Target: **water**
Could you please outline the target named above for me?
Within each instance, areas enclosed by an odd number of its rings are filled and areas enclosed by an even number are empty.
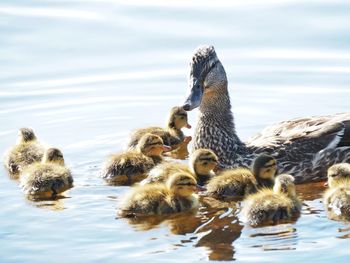
[[[197,214],[188,214],[137,222],[116,218],[116,211],[120,198],[129,188],[107,186],[97,175],[103,160],[110,153],[120,150],[127,135],[132,129],[153,124],[162,124],[170,107],[184,100],[189,59],[194,48],[203,43],[213,43],[228,75],[230,92],[238,133],[245,140],[269,124],[296,117],[349,111],[350,55],[350,3],[346,1],[252,1],[156,1],[80,0],[62,1],[2,0],[0,4],[0,151],[3,152],[15,142],[18,128],[26,126],[33,127],[41,141],[61,148],[75,179],[75,187],[58,201],[34,202],[27,200],[20,191],[17,181],[10,180],[2,166],[0,180],[0,262],[133,262],[151,260],[155,262],[196,262],[202,260],[274,261],[293,262],[309,259],[314,261],[349,260],[350,224],[328,220],[321,202],[323,188],[321,184],[304,185],[297,189],[304,201],[302,215],[297,221],[270,227],[250,228],[239,221],[239,206],[235,203],[220,203],[205,199]],[[190,112],[191,125],[196,123],[196,112]]]

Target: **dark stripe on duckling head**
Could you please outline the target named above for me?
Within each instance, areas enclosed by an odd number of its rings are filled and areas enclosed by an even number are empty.
[[[252,167],[253,172],[256,177],[258,176],[261,168],[266,168],[271,167],[275,165],[276,165],[276,163],[275,159],[271,156],[267,154],[263,153],[259,155],[258,155],[254,161]],[[271,164],[268,162],[273,161],[274,161],[274,164],[271,163]]]
[[[59,149],[55,148],[50,148],[46,150],[44,157],[44,161],[52,162],[53,161],[63,160],[63,156],[62,152]]]
[[[29,128],[23,128],[19,129],[19,135],[21,139],[25,142],[33,141],[36,140],[36,137],[33,130]]]
[[[337,177],[346,178],[350,178],[350,164],[346,163],[341,163],[331,166],[328,170],[328,177]]]
[[[202,161],[208,161],[217,162],[217,159],[216,159],[212,157],[201,157],[197,160]]]
[[[176,106],[172,108],[169,115],[168,126],[170,128],[176,128],[175,121],[177,116],[183,117],[187,117],[187,113],[182,107]]]

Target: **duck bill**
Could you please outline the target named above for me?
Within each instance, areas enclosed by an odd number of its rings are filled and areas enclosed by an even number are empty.
[[[187,125],[185,126],[187,129],[191,129],[193,127],[191,125],[187,123]]]
[[[190,111],[200,106],[203,95],[203,88],[201,84],[200,84],[198,80],[194,80],[193,83],[190,93],[183,106],[183,109],[186,111]]]
[[[205,187],[198,184],[196,186],[196,192],[198,193],[199,192],[203,192],[207,190]]]
[[[172,147],[165,145],[164,144],[162,150],[163,148],[163,152],[168,152],[172,150]]]

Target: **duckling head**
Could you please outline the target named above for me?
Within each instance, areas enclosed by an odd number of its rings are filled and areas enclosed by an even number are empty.
[[[18,136],[17,143],[24,143],[29,142],[36,141],[37,138],[36,137],[33,130],[30,128],[20,128],[18,132]]]
[[[188,116],[186,111],[181,107],[180,107],[177,106],[172,108],[169,115],[167,125],[169,127],[167,128],[180,130],[181,128],[185,127],[189,129],[191,128],[191,126],[188,122]]]
[[[254,160],[253,164],[252,169],[255,176],[258,182],[261,186],[272,187],[274,183],[274,179],[277,172],[277,164],[275,158],[267,154],[261,154]]]
[[[144,135],[143,135],[140,140],[138,144],[138,148],[140,152],[147,156],[152,157],[156,157],[160,156],[164,152],[170,151],[171,147],[164,145],[162,138],[159,136],[148,133]]]
[[[189,83],[189,95],[187,99],[184,104],[183,108],[187,111],[189,111],[200,106],[202,102],[206,102],[211,101],[213,104],[221,102],[216,99],[224,97],[222,96],[214,96],[217,94],[228,94],[227,89],[227,79],[226,74],[224,68],[218,58],[214,48],[212,45],[205,45],[199,47],[195,49],[194,53],[190,62],[190,73],[188,81]]]
[[[197,189],[197,183],[194,177],[191,175],[187,173],[182,172],[178,172],[170,176],[166,183],[167,188],[175,195],[182,197],[188,197],[192,195]]]
[[[331,188],[335,187],[340,184],[346,182],[350,183],[350,164],[346,163],[341,163],[333,165],[329,168],[327,173],[328,181],[328,186]]]
[[[50,148],[45,151],[42,161],[42,163],[56,163],[60,165],[64,165],[64,158],[62,153],[59,149],[55,148]]]
[[[275,184],[274,185],[273,190],[275,194],[280,194],[282,193],[292,198],[296,196],[296,193],[294,181],[294,177],[288,174],[282,174],[278,176],[277,176],[275,180]]]
[[[190,161],[191,168],[194,173],[200,176],[201,175],[210,175],[214,169],[215,169],[218,164],[218,158],[216,154],[211,150],[207,149],[197,149],[191,154]]]

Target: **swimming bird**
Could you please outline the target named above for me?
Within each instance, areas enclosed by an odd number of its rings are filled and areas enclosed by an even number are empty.
[[[204,185],[211,177],[215,176],[214,170],[218,163],[217,161],[218,159],[216,155],[210,150],[206,149],[198,149],[190,155],[189,165],[183,163],[173,162],[164,162],[159,164],[149,171],[147,178],[142,181],[141,184],[146,184],[160,182],[165,182],[169,177],[175,173],[179,172],[183,172],[191,174],[196,180],[199,185]]]
[[[110,155],[103,165],[100,176],[112,184],[130,184],[141,181],[145,178],[148,171],[158,164],[162,162],[163,158],[161,156],[163,152],[171,150],[170,147],[163,144],[163,140],[157,135],[146,133],[140,139],[136,150],[132,150]]]
[[[324,194],[324,203],[328,212],[328,214],[331,219],[350,220],[350,164],[346,163],[341,163],[331,166],[328,170],[328,183],[329,189],[326,190]]]
[[[69,169],[65,167],[63,155],[59,149],[55,148],[48,148],[45,152],[42,162],[37,162],[30,165],[26,167],[20,177],[20,184],[23,191],[26,195],[36,198],[50,198],[54,197],[58,194],[63,192],[73,187],[73,178]]]
[[[228,170],[222,172],[216,176],[209,180],[205,187],[206,188],[205,195],[213,197],[218,199],[235,198],[241,198],[250,194],[257,192],[258,184],[254,176],[250,170],[246,168],[236,168]]]
[[[11,176],[16,179],[18,178],[20,172],[27,166],[35,162],[41,161],[44,153],[44,148],[38,141],[33,130],[29,128],[21,128],[18,132],[18,137],[16,145],[14,146],[6,153],[4,163],[6,168]]]
[[[253,162],[252,169],[252,171],[258,184],[259,189],[260,188],[264,187],[271,188],[274,186],[274,181],[277,171],[277,164],[275,158],[274,158],[270,155],[263,153],[257,156]]]
[[[291,175],[286,174],[282,174],[276,177],[274,188],[272,189],[265,188],[254,194],[248,196],[244,201],[242,213],[249,224],[254,225],[259,225],[265,223],[275,223],[283,219],[290,219],[300,213],[301,207],[301,203],[296,194],[294,179]]]
[[[184,134],[181,129],[185,127],[190,129],[191,127],[188,122],[188,118],[187,113],[183,108],[177,106],[172,108],[169,114],[167,121],[166,128],[158,127],[150,127],[138,129],[133,132],[130,137],[128,144],[128,148],[133,149],[137,146],[139,140],[144,134],[149,133],[154,134],[160,136],[165,144],[172,147],[173,151],[174,150],[179,147],[185,138]],[[191,140],[191,136],[186,139],[186,144]]]
[[[188,211],[197,208],[199,204],[198,200],[198,196],[194,193],[196,189],[196,181],[192,175],[183,172],[179,172],[172,175],[167,179],[166,184],[160,183],[150,184],[142,186],[137,186],[133,188],[129,194],[127,194],[120,207],[120,214],[127,217],[141,215],[154,215],[167,214]]]
[[[246,142],[241,141],[236,132],[228,90],[228,83],[225,70],[217,55],[213,46],[207,45],[199,47],[195,50],[190,63],[189,88],[189,94],[183,106],[187,112],[199,107],[199,116],[194,137],[194,149],[205,148],[213,150],[219,158],[219,162],[226,167],[250,167],[257,154],[264,152],[270,153],[277,160],[279,172],[294,175],[296,183],[311,181],[316,181],[326,178],[327,168],[334,163],[345,162],[350,162],[350,113],[346,113],[317,117],[299,118],[279,123],[266,128],[261,132]]]

